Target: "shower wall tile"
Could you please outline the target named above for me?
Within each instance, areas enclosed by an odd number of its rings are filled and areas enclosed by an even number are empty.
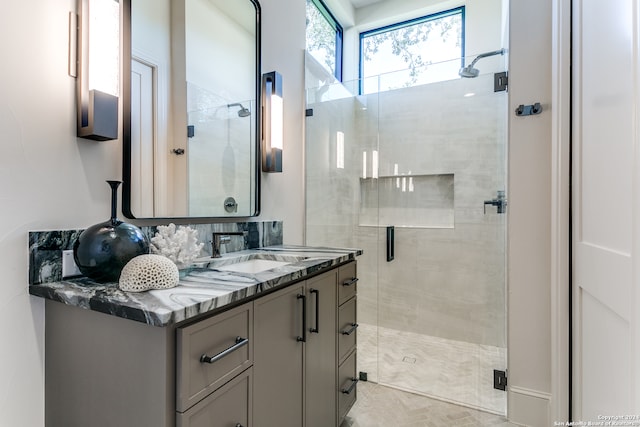
[[[247,168],[243,166],[251,163],[251,147],[254,135],[251,125],[251,117],[238,117],[237,107],[229,108],[228,104],[232,102],[240,102],[255,113],[254,102],[250,100],[230,100],[192,83],[187,83],[189,105],[188,124],[194,126],[195,132],[193,137],[186,139],[186,148],[189,152],[187,159],[188,163],[189,197],[189,215],[194,216],[224,216],[228,214],[224,209],[224,200],[228,197],[234,197],[239,207],[240,213],[248,214],[252,196],[253,173],[247,173]]]

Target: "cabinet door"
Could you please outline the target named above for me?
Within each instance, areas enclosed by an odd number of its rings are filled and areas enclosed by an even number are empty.
[[[176,418],[176,427],[251,427],[252,423],[251,418],[251,367],[244,372],[194,406],[184,413],[177,413]]]
[[[336,409],[337,353],[336,317],[337,303],[337,269],[307,280],[308,328],[308,338],[305,350],[306,427],[321,427],[336,426]]]
[[[254,427],[302,427],[303,421],[303,347],[302,337],[309,334],[303,331],[303,307],[306,298],[304,284],[297,284],[258,299],[254,303],[254,413]]]

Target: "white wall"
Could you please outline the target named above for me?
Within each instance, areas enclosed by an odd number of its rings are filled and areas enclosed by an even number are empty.
[[[3,65],[0,71],[0,138],[2,142],[0,173],[3,183],[0,193],[0,270],[2,274],[2,298],[0,302],[0,343],[0,426],[38,427],[44,425],[44,300],[28,296],[27,251],[29,230],[61,229],[85,227],[108,218],[110,193],[105,180],[121,178],[121,141],[95,142],[76,138],[75,80],[67,75],[68,29],[68,13],[75,8],[75,0],[27,0],[4,3],[0,21],[0,56]],[[284,173],[267,176],[263,182],[263,213],[259,219],[284,219],[286,243],[302,243],[303,195],[302,185],[303,59],[305,20],[304,2],[289,0],[263,0],[263,64],[265,72],[275,68],[284,76],[286,134],[285,138]],[[282,17],[287,17],[287,25],[282,25]]]
[[[261,219],[281,219],[284,224],[284,243],[303,244],[304,199],[303,195],[304,175],[303,168],[304,126],[304,61],[306,13],[304,1],[292,0],[261,0],[263,21],[262,28],[262,68],[264,73],[274,70],[281,72],[283,79],[283,88],[285,127],[283,161],[283,173],[262,174],[262,208]]]
[[[239,23],[231,20],[234,15],[230,16],[210,2],[205,0],[186,2],[186,41],[187,81],[216,95],[226,99],[229,103],[236,102],[244,102],[255,98],[254,81],[255,62],[253,57],[248,57],[243,53],[252,51],[255,38],[255,34],[250,32]],[[238,14],[248,14],[253,11],[253,7],[247,0],[247,6],[239,9]],[[211,43],[211,40],[218,40],[222,43]],[[219,60],[225,58],[224,62]]]
[[[121,144],[117,141],[99,143],[76,139],[75,80],[67,76],[68,28],[68,12],[74,8],[75,0],[61,1],[28,0],[6,3],[0,21],[0,57],[3,63],[0,79],[0,132],[3,154],[0,158],[0,176],[4,182],[1,190],[0,263],[2,274],[2,297],[0,304],[0,322],[3,326],[0,335],[0,426],[42,426],[44,413],[44,339],[44,305],[41,299],[30,297],[27,291],[27,234],[29,230],[84,227],[109,217],[109,189],[104,180],[121,177]]]
[[[512,419],[523,424],[537,426],[547,425],[551,387],[551,284],[551,111],[558,106],[551,105],[551,53],[552,49],[551,28],[551,0],[528,2],[512,0],[510,6],[511,31],[510,38],[509,126],[510,130],[509,161],[509,189],[508,308],[509,412]],[[540,101],[544,109],[541,115],[516,118],[513,112],[519,104],[529,104]]]

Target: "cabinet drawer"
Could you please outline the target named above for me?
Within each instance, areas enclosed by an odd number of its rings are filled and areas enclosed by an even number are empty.
[[[338,410],[339,420],[338,425],[340,425],[356,400],[357,394],[356,358],[356,351],[353,351],[350,355],[339,367],[338,382]]]
[[[177,330],[177,354],[176,358],[177,372],[176,411],[184,412],[206,396],[252,365],[253,361],[253,303],[248,303],[236,308]]]
[[[357,281],[356,262],[351,262],[351,263],[341,266],[338,272],[338,305],[341,305],[356,294],[357,290]]]
[[[342,362],[345,357],[355,348],[356,344],[357,327],[358,327],[356,320],[356,298],[351,299],[339,307],[338,318],[338,361]]]
[[[176,418],[176,427],[225,427],[234,426],[248,427],[252,426],[251,413],[252,368],[249,369],[231,381],[184,413],[177,413]]]

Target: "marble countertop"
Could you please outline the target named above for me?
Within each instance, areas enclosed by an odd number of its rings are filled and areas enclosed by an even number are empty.
[[[84,277],[48,283],[29,285],[29,294],[36,296],[157,326],[168,326],[223,307],[230,304],[250,299],[258,294],[302,279],[354,259],[363,252],[358,249],[348,249],[283,245],[228,253],[217,259],[207,258],[196,260],[186,276],[180,279],[178,286],[168,289],[147,291],[138,293],[121,291],[115,283],[101,284]],[[248,273],[222,270],[232,264],[250,260],[257,259],[287,262],[287,264],[256,273]]]

